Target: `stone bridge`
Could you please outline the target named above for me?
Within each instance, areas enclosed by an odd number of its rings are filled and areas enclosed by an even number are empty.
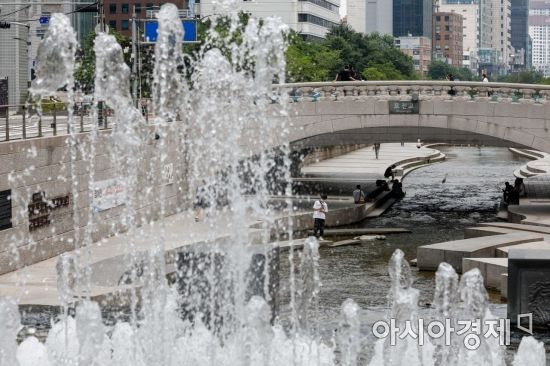
[[[291,133],[290,140],[296,146],[318,146],[393,141],[415,141],[419,138],[424,142],[447,142],[452,143],[526,147],[550,153],[550,86],[545,85],[448,81],[374,81],[370,82],[336,82],[288,84],[276,86],[280,92],[288,92],[290,96]]]

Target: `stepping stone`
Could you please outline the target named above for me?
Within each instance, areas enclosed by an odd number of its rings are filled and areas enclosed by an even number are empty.
[[[501,275],[508,272],[508,258],[463,258],[463,271],[466,272],[471,269],[478,268],[483,275],[485,287],[496,289],[500,291],[502,282]]]
[[[496,249],[495,254],[496,252],[496,257],[503,258],[507,258],[508,256],[509,250],[514,249],[541,249],[550,250],[550,243],[546,241],[538,242],[534,242],[516,245],[500,247]]]
[[[326,246],[331,248],[345,246],[356,245],[360,245],[361,243],[361,241],[360,240],[350,239],[351,240],[346,240],[335,242],[331,244],[326,245]]]
[[[348,229],[325,229],[323,234],[326,236],[340,236],[363,235],[372,235],[389,234],[408,233],[412,232],[410,230],[402,228],[352,228]],[[312,235],[313,233],[311,230],[307,235]]]
[[[417,261],[419,270],[430,270],[435,271],[441,262],[448,262],[458,273],[462,273],[462,262],[463,258],[491,258],[496,256],[495,249],[499,247],[507,246],[545,240],[543,236],[539,234],[521,232],[506,234],[489,236],[452,241],[421,246],[417,248]]]

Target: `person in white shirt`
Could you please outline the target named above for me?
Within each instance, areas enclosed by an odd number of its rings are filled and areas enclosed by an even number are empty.
[[[321,198],[318,200],[316,200],[313,206],[314,214],[313,212],[314,224],[314,236],[319,240],[323,240],[324,228],[326,216],[326,212],[328,212],[328,207],[326,202],[327,196],[326,194],[321,194]]]
[[[482,80],[484,83],[488,83],[489,81],[486,74],[482,74]]]

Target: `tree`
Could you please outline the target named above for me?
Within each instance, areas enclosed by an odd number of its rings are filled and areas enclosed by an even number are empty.
[[[474,79],[474,77],[470,69],[462,67],[463,68],[458,68],[454,67],[443,61],[439,60],[433,60],[429,66],[428,71],[428,77],[433,80],[445,80],[449,74],[453,75],[455,80],[470,81]]]
[[[287,80],[291,82],[302,82],[323,81],[330,80],[333,76],[332,74],[333,70],[338,69],[341,65],[340,55],[338,51],[334,51],[329,49],[321,43],[312,43],[304,41],[297,33],[291,33],[289,37],[290,42],[286,52],[287,71]]]
[[[88,93],[93,91],[95,75],[95,60],[94,43],[96,36],[95,30],[87,34],[84,40],[82,49],[81,51],[79,64],[75,74],[75,79],[77,83],[83,91]],[[129,41],[124,38],[121,34],[113,30],[109,30],[109,34],[112,34],[123,49],[130,46]],[[125,62],[129,65],[129,55],[125,55]]]
[[[405,79],[405,76],[399,72],[391,62],[387,62],[382,64],[375,64],[363,70],[362,75],[366,80],[400,80]]]

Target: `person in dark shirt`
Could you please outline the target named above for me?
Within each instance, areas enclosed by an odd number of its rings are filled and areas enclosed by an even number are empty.
[[[349,66],[350,65],[346,65],[343,70],[339,72],[336,76],[334,81],[355,81],[356,79],[352,76],[352,72]]]
[[[510,199],[510,194],[513,189],[513,187],[509,182],[505,182],[505,187],[503,190],[503,198],[505,203],[508,204]]]
[[[390,176],[392,181],[394,178],[394,173],[393,169],[397,168],[396,167],[396,165],[391,165],[385,170],[384,177],[386,178],[390,178]]]

